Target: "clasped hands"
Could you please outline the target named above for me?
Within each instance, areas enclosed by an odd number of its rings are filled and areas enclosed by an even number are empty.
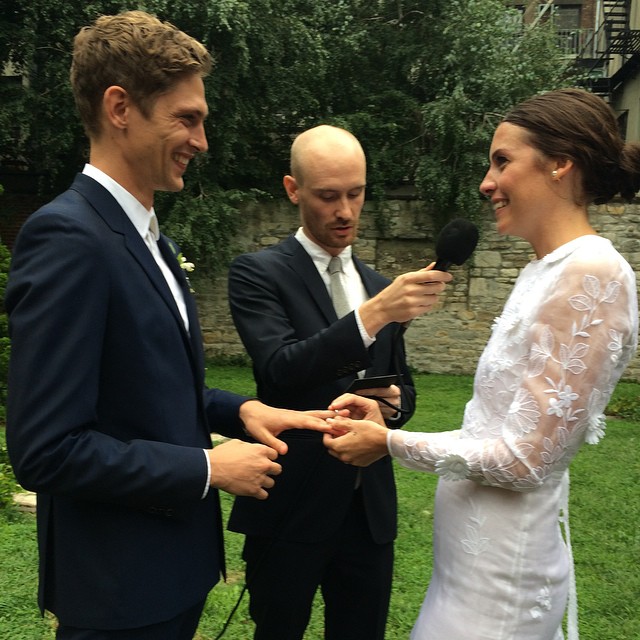
[[[345,463],[362,467],[369,465],[388,454],[387,441],[388,429],[385,425],[383,416],[378,402],[366,396],[347,393],[342,395],[333,401],[328,408],[335,413],[325,421],[332,427],[332,431],[323,435],[323,442],[330,454]]]
[[[276,459],[287,452],[287,444],[277,437],[282,431],[294,428],[315,430],[323,433],[323,442],[333,456],[346,463],[364,467],[387,454],[386,427],[378,402],[364,396],[353,394],[344,394],[332,402],[328,410],[303,412],[274,408],[255,400],[246,401],[240,408],[240,417],[248,433],[260,443],[248,443],[234,438],[207,451],[211,468],[211,486],[235,495],[266,499],[270,488],[274,486],[276,477],[283,471]],[[382,393],[392,393],[397,387],[393,386],[389,389],[367,390]]]

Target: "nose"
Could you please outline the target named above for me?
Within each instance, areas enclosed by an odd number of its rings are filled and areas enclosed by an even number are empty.
[[[205,153],[208,149],[208,144],[205,131],[203,124],[200,124],[194,131],[189,143],[198,153]]]
[[[348,219],[352,217],[352,212],[350,200],[347,196],[344,196],[339,199],[336,214],[343,219],[347,218]]]
[[[480,184],[479,189],[481,194],[486,197],[490,197],[491,195],[497,188],[495,180],[491,176],[491,172],[487,171],[486,175]]]

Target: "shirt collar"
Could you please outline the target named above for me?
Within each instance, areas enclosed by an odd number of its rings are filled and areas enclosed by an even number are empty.
[[[302,226],[296,232],[295,237],[307,252],[318,267],[320,271],[326,270],[332,256],[325,250],[307,236],[304,232]],[[352,246],[350,245],[343,249],[339,255],[342,260],[344,270],[352,261]]]
[[[156,216],[153,207],[149,211],[130,193],[116,181],[101,170],[92,165],[87,163],[84,167],[82,173],[94,179],[106,189],[114,197],[143,239],[144,239],[150,230],[152,235],[157,240],[159,236],[159,230]]]

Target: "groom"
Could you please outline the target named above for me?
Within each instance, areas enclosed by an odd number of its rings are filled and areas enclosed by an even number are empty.
[[[274,409],[254,400],[204,386],[204,359],[195,304],[168,239],[159,234],[153,208],[154,191],[181,191],[185,169],[196,154],[208,150],[203,124],[207,113],[203,82],[212,62],[204,46],[179,30],[140,11],[104,16],[75,36],[71,82],[78,110],[90,141],[90,161],[68,190],[28,218],[17,240],[6,297],[12,341],[9,381],[7,443],[17,478],[25,488],[38,492],[38,538],[40,558],[39,605],[58,616],[57,640],[188,640],[193,637],[208,593],[224,570],[223,539],[217,489],[264,500],[281,469],[274,459],[288,447],[275,436],[288,427],[326,429],[324,421],[308,415]],[[250,434],[263,445],[234,440],[211,449],[211,429],[238,439]]]

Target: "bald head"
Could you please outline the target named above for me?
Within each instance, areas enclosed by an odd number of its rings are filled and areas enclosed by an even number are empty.
[[[291,174],[300,186],[304,183],[305,175],[310,167],[330,165],[340,162],[346,162],[366,166],[365,154],[357,138],[349,132],[340,128],[328,125],[320,125],[303,132],[296,137],[291,148]]]
[[[361,145],[351,133],[333,126],[321,125],[303,132],[294,140],[291,150],[291,175],[284,176],[283,183],[290,201],[298,207],[303,230],[307,237],[332,255],[337,255],[346,247],[352,244],[357,236],[360,214],[364,204],[366,184],[366,159]]]

